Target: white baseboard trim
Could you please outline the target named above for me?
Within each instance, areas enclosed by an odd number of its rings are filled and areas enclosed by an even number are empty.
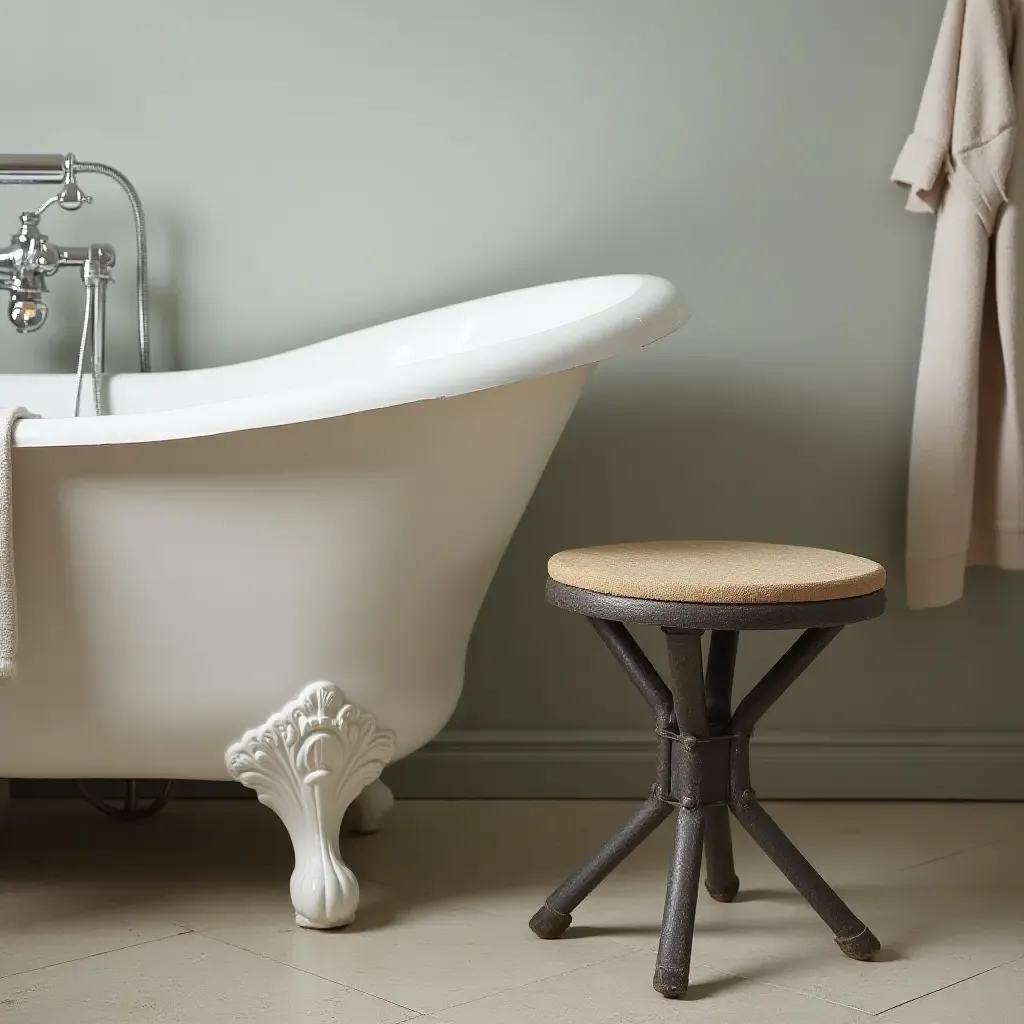
[[[763,798],[806,799],[1024,800],[1024,732],[1003,733],[765,734],[754,737],[751,756],[754,787]],[[427,798],[632,798],[647,795],[653,778],[654,740],[651,733],[630,731],[449,731],[417,753],[387,770],[384,777],[399,796]]]

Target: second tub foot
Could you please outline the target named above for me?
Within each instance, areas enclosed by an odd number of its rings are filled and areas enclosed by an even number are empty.
[[[350,806],[343,819],[343,828],[358,834],[372,834],[378,831],[384,818],[393,807],[395,802],[392,791],[379,779],[371,783],[358,795]]]

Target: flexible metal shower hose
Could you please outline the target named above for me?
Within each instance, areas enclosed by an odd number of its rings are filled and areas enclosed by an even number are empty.
[[[77,172],[95,173],[106,176],[119,184],[129,198],[132,208],[135,224],[137,255],[137,288],[140,367],[142,372],[150,372],[149,312],[147,244],[146,239],[144,216],[140,197],[131,182],[122,174],[114,168],[101,163],[75,162],[75,168]]]
[[[94,295],[94,290],[92,286],[87,286],[86,291],[85,310],[79,352],[76,377],[76,388],[74,416],[78,417],[80,413],[82,388],[86,353],[90,346]],[[93,390],[96,416],[102,415],[102,384],[94,359],[93,380]]]

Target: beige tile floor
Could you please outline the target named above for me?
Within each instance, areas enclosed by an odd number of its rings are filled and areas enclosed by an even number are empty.
[[[742,898],[729,907],[702,898],[698,913],[691,998],[682,1003],[662,1000],[650,988],[671,830],[664,828],[578,910],[571,934],[556,943],[534,939],[525,922],[550,888],[630,812],[629,805],[611,802],[401,802],[378,836],[344,838],[343,853],[363,881],[363,906],[354,927],[334,933],[312,933],[294,926],[287,895],[291,848],[274,815],[255,803],[179,801],[150,822],[118,826],[78,803],[15,801],[0,844],[0,1024],[289,1024],[294,1021],[390,1024],[418,1018],[426,1024],[652,1024],[669,1021],[793,1024],[945,1024],[1024,1020],[1024,805],[778,804],[772,811],[810,858],[882,939],[886,953],[874,964],[843,959],[816,918],[744,837],[736,841]]]

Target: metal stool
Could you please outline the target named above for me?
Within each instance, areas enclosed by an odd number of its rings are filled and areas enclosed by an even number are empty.
[[[878,941],[806,860],[756,799],[749,773],[749,739],[756,723],[845,625],[879,616],[885,609],[884,568],[866,559],[818,549],[730,542],[673,542],[618,545],[561,552],[548,563],[547,599],[555,606],[586,616],[653,711],[659,745],[655,780],[649,799],[603,847],[549,896],[529,925],[541,939],[559,938],[571,924],[571,913],[600,882],[675,811],[676,830],[653,986],[664,997],[680,998],[687,989],[702,855],[706,865],[706,889],[715,900],[731,903],[739,889],[732,853],[729,811],[830,928],[842,953],[865,961],[881,948]],[[733,711],[731,693],[740,630],[804,629],[802,634]],[[671,680],[665,684],[624,625],[638,623],[660,626],[667,638]],[[706,673],[702,657],[701,634],[711,630]]]

